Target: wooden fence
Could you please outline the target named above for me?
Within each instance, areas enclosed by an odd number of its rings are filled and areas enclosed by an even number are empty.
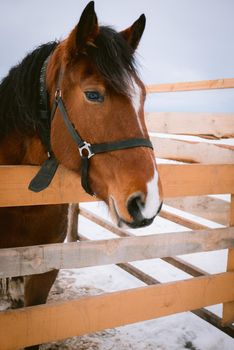
[[[80,242],[5,249],[0,249],[0,278],[42,273],[57,268],[73,268],[109,264],[115,264],[144,282],[147,286],[139,288],[94,296],[84,297],[74,300],[0,312],[0,349],[7,350],[60,339],[185,311],[191,311],[227,333],[233,336],[234,304],[234,148],[211,143],[184,141],[180,139],[164,138],[151,134],[157,157],[183,161],[185,164],[159,164],[159,171],[162,182],[166,208],[173,207],[223,225],[221,228],[211,229],[203,224],[179,214],[163,209],[160,216],[187,227],[191,231],[143,236],[139,237],[116,227],[111,223],[86,209],[80,207],[79,214],[106,228],[117,236],[113,240],[89,241],[86,236],[79,235]],[[37,167],[27,166],[0,166],[0,206],[14,206],[81,202],[93,200],[82,189],[80,183],[72,172],[60,167],[50,187],[41,193],[31,193],[27,188],[29,181],[37,171]],[[192,135],[215,139],[225,138],[234,136],[234,114],[186,113],[150,113],[146,115],[149,131],[153,133],[168,133],[178,135]],[[192,279],[161,284],[154,278],[132,265],[131,261],[152,258],[160,258],[190,274]],[[186,262],[176,255],[215,250],[228,249],[227,272],[212,275]],[[148,93],[155,93],[191,90],[234,88],[234,79],[147,86]],[[223,319],[203,308],[218,303],[223,303]],[[231,194],[231,204],[220,199],[207,197],[210,194]]]

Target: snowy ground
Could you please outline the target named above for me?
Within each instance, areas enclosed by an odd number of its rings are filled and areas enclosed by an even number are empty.
[[[176,350],[188,349],[195,350],[234,350],[234,340],[222,332],[196,316],[189,312],[169,316],[100,332],[42,346],[42,350],[66,349],[79,350]],[[61,272],[56,285],[51,294],[51,300],[69,297],[74,298],[80,295],[89,295],[138,287],[145,284],[115,265],[69,270],[65,270]],[[150,259],[152,260],[133,262],[135,266],[154,277],[161,282],[167,282],[190,278],[189,275],[159,259]],[[224,272],[226,268],[227,252],[226,250],[211,252],[199,253],[183,256],[184,260],[210,273]],[[136,235],[141,235],[181,231],[188,229],[159,217],[147,228],[129,231]],[[81,216],[79,220],[79,232],[85,235],[90,239],[96,239],[115,238],[113,234]],[[82,205],[109,220],[108,212],[101,202]],[[196,217],[183,212],[183,216],[213,228],[223,226],[213,222]],[[221,304],[206,308],[220,316],[222,311]],[[213,143],[234,145],[234,139],[207,141]],[[230,196],[219,196],[223,199],[230,201]],[[182,214],[179,210],[172,209],[173,213]],[[190,141],[198,138],[189,137]],[[170,207],[165,208],[170,211]]]
[[[39,350],[53,350],[57,349],[66,350],[179,350],[185,349],[198,350],[234,350],[234,339],[228,336],[190,312],[186,312],[170,316],[117,328],[73,338],[42,345]],[[102,293],[139,287],[146,285],[115,265],[110,265],[70,270],[62,270],[51,291],[48,302],[59,300],[73,299],[86,295],[94,295]],[[167,282],[190,278],[189,275],[159,259],[152,259],[132,263],[138,268],[154,277],[161,282]],[[212,252],[199,253],[183,256],[183,259],[210,273],[217,273],[225,271],[227,254],[225,250]],[[152,225],[144,229],[128,230],[137,235],[152,234],[181,231],[188,229],[157,216]],[[113,234],[83,217],[79,216],[79,232],[91,239],[115,238]],[[95,203],[85,203],[81,205],[110,220],[108,212],[101,202]],[[220,225],[193,216],[193,219],[212,227],[219,227]],[[221,305],[217,305],[207,308],[221,316]],[[0,305],[0,309],[9,305],[6,301],[4,305]],[[222,198],[229,200],[228,195]]]
[[[191,313],[188,312],[170,316],[104,331],[41,346],[41,350],[67,349],[92,350],[125,350],[129,349],[136,350],[180,350],[184,349],[199,350],[234,350],[234,339],[228,336]],[[76,298],[83,295],[91,295],[144,286],[144,283],[114,265],[62,271],[50,295],[50,300],[58,300],[66,298]],[[133,264],[162,282],[173,281],[192,277],[187,274],[159,259],[134,262]],[[184,259],[211,273],[225,272],[226,260],[226,251],[215,251],[217,252],[202,253],[183,256]],[[151,226],[145,229],[129,230],[138,235],[187,230],[183,227],[158,217]],[[79,232],[86,235],[91,239],[113,238],[114,235],[81,216],[79,220]],[[82,204],[109,220],[109,215],[101,203]],[[218,305],[207,308],[221,316],[221,307]],[[205,222],[211,226],[215,227],[215,223]]]

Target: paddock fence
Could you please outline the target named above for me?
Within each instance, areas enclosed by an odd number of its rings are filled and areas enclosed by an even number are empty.
[[[38,274],[56,269],[73,268],[111,264],[115,264],[145,283],[144,287],[136,288],[93,296],[83,297],[76,300],[55,302],[48,304],[0,312],[0,350],[11,350],[70,337],[186,311],[190,311],[234,337],[234,305],[234,146],[220,144],[220,140],[234,137],[234,113],[146,113],[146,120],[157,157],[178,162],[171,164],[159,164],[158,168],[162,183],[165,204],[160,214],[161,217],[188,228],[188,231],[136,236],[128,231],[117,228],[113,224],[80,205],[78,213],[115,234],[115,239],[89,240],[83,233],[69,238],[74,242],[26,247],[19,247],[0,250],[0,278]],[[0,166],[0,207],[66,203],[88,202],[95,200],[84,192],[79,181],[73,173],[60,166],[51,185],[41,193],[30,192],[27,188],[29,182],[39,169],[35,166]],[[150,275],[135,267],[131,261],[159,258],[191,275],[189,279],[174,282],[162,283]],[[228,249],[227,270],[221,273],[211,274],[185,261],[180,255],[211,251]],[[203,90],[234,88],[234,79],[216,80],[147,86],[147,92],[155,94],[167,92]],[[221,318],[204,307],[223,303],[223,314]],[[218,227],[214,228],[200,222],[199,218],[215,222]],[[230,194],[230,202],[213,195],[222,194]],[[194,141],[183,139],[184,135],[200,137]],[[166,133],[167,138],[161,136]]]

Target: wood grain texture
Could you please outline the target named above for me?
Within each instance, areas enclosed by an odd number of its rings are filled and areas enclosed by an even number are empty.
[[[225,325],[224,328],[221,324],[221,318],[217,316],[213,313],[204,308],[196,310],[191,310],[191,312],[208,322],[225,333],[233,337],[234,333],[234,327],[231,325]],[[206,271],[200,269],[178,257],[161,258],[168,263],[180,269],[194,277],[209,275]],[[152,285],[160,283],[157,279],[149,275],[130,263],[120,263],[116,265],[148,285]],[[178,219],[183,220],[182,224],[187,227],[194,230],[201,229],[207,229],[208,227],[189,221],[181,217],[176,216],[176,218],[170,215],[170,219],[171,219],[177,223]],[[97,223],[99,225],[105,227],[106,221],[103,223],[101,218],[89,210],[85,209],[85,213],[90,220]],[[79,235],[80,239],[89,240],[85,235]],[[122,232],[115,231],[115,234],[122,236]],[[161,211],[159,216],[163,213],[166,217],[168,213]],[[113,232],[111,226],[110,231]],[[125,236],[128,235],[126,231]]]
[[[150,286],[129,290],[103,294],[97,296],[83,297],[78,300],[59,302],[16,310],[5,311],[0,314],[0,350],[10,350],[26,346],[84,334],[105,329],[164,316],[180,312],[197,309],[206,306],[231,301],[234,297],[234,290],[232,287],[234,283],[234,272],[228,272],[211,276],[199,277],[192,279]]]
[[[186,112],[152,112],[145,114],[146,122],[149,132],[167,133],[172,134],[188,135],[201,136],[210,138],[225,138],[234,136],[234,113],[208,113]]]
[[[89,220],[99,225],[113,233],[119,236],[120,237],[124,237],[133,236],[135,235],[125,230],[121,229],[114,224],[107,220],[93,213],[89,210],[85,208],[81,207],[80,210],[80,214]]]
[[[184,218],[183,215],[179,215],[175,214],[163,209],[160,213],[159,216],[165,219],[175,223],[186,227],[192,230],[196,230],[205,229],[210,228],[193,220],[187,219],[189,218]]]
[[[225,146],[202,142],[197,142],[166,138],[154,136],[151,136],[151,140],[154,147],[155,157],[179,161],[192,163],[221,164],[234,164],[234,149],[233,145],[228,148]],[[233,122],[234,125],[234,119]]]
[[[198,196],[190,197],[180,197],[168,199],[164,200],[164,204],[171,206],[174,208],[184,211],[202,218],[216,222],[225,226],[229,226],[229,219],[230,203],[224,200],[217,198],[206,196]],[[195,229],[197,228],[192,228]]]
[[[55,269],[70,268],[77,268],[110,264],[114,264],[126,262],[156,258],[160,258],[191,253],[229,248],[234,248],[234,227],[227,228],[203,230],[171,233],[142,236],[122,237],[121,238],[73,243],[52,244],[35,246],[4,249],[0,249],[0,277],[9,277],[42,273]]]
[[[83,201],[93,201],[95,198],[85,193],[80,183],[80,177],[78,177],[76,173],[68,170],[62,166],[59,167],[52,182],[48,188],[38,193],[28,190],[28,184],[40,168],[37,166],[0,166],[0,176],[1,180],[0,185],[0,206],[10,206],[31,205],[46,204],[69,203],[75,203]]]
[[[172,83],[164,84],[151,84],[146,86],[146,91],[149,93],[173,92],[180,91],[202,90],[219,89],[234,88],[234,78],[228,78],[228,79],[206,80],[199,81],[185,82]]]
[[[187,165],[165,164],[158,166],[160,178],[161,178],[164,198],[172,197],[204,195],[210,194],[233,193],[234,181],[234,165],[224,165],[220,164],[218,165],[214,164],[210,165],[197,164]]]
[[[44,191],[37,193],[32,192],[28,190],[28,184],[39,168],[35,166],[0,166],[0,207],[7,206],[37,205],[42,204],[75,203],[85,201],[94,201],[98,199],[85,193],[80,183],[80,178],[74,173],[60,166],[50,186]],[[163,164],[158,166],[160,176],[162,184],[164,198],[172,197],[202,195],[211,194],[234,193],[234,165],[212,164],[195,164],[185,165]]]
[[[186,262],[180,258],[176,257],[166,257],[161,259],[172,265],[186,272],[191,274],[193,277],[196,276],[206,275],[207,273],[198,268],[191,264]],[[165,210],[161,210],[159,216],[171,221],[175,222],[188,228],[194,230],[208,229],[209,227],[196,223],[192,221],[164,211]],[[153,284],[160,282],[146,274],[131,264],[127,263],[119,263],[118,266],[130,273],[144,282],[148,284]],[[84,209],[84,213],[82,207],[80,213],[81,214],[88,218],[92,221],[105,228],[106,228],[106,220],[104,221],[99,217],[88,209]],[[119,229],[113,229],[113,227],[108,227],[109,230],[120,237],[123,237],[123,232]],[[132,234],[126,231],[124,231],[125,236],[132,236]],[[81,239],[87,240],[87,237],[83,235]]]

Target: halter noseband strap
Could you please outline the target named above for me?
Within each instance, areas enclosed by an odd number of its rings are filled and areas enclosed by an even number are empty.
[[[149,139],[143,138],[133,138],[117,141],[95,144],[91,144],[81,138],[71,122],[68,116],[64,103],[62,99],[61,88],[60,89],[63,73],[64,72],[60,71],[58,82],[58,87],[56,91],[53,107],[49,118],[51,123],[57,109],[58,108],[65,124],[70,134],[77,145],[81,158],[81,182],[82,186],[87,193],[94,195],[89,185],[89,180],[88,176],[89,168],[89,159],[97,154],[138,147],[147,147],[153,149],[152,144]],[[38,192],[48,187],[58,167],[58,163],[50,147],[50,139],[46,143],[49,144],[50,150],[49,158],[44,162],[38,173],[29,184],[29,189],[35,192]]]
[[[81,157],[81,182],[84,189],[89,194],[93,195],[92,189],[91,191],[88,178],[89,162],[90,158],[97,154],[119,150],[138,147],[146,147],[153,148],[152,144],[148,139],[140,138],[133,138],[125,140],[109,142],[97,144],[91,144],[86,141],[82,139],[74,127],[69,118],[64,104],[61,95],[61,90],[57,90],[56,95],[55,101],[56,105],[59,109],[64,122],[69,132],[73,139],[76,143]]]

